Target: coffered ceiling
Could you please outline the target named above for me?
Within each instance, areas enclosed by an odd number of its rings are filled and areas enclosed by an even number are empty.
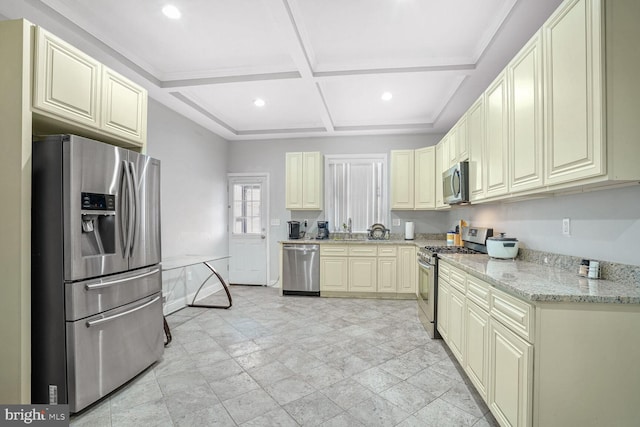
[[[96,1],[80,0],[25,0],[21,2],[0,3],[0,13],[9,18],[25,17],[47,28],[47,24],[62,27],[103,55],[113,58],[148,89],[152,97],[229,140],[310,136],[415,133],[442,133],[447,131],[557,6],[561,0],[122,0]],[[171,19],[162,14],[162,7],[170,3],[181,11],[181,19]],[[385,91],[393,95],[389,101],[380,99]],[[257,108],[253,102],[260,97],[265,105]]]

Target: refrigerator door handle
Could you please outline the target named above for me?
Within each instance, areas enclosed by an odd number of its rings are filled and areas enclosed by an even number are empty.
[[[99,325],[133,313],[142,309],[156,302],[160,299],[160,296],[156,296],[154,299],[136,307],[121,313],[106,317],[96,320],[86,322],[86,327],[90,328],[91,327]]]
[[[139,234],[140,218],[140,205],[139,184],[138,177],[136,171],[135,166],[133,162],[129,162],[130,172],[132,179],[133,189],[134,207],[133,211],[132,234],[131,238],[130,251],[132,256],[135,245],[136,240]]]
[[[125,244],[125,252],[124,257],[128,259],[131,255],[131,248],[133,236],[133,225],[134,217],[133,210],[135,209],[134,202],[133,188],[131,175],[129,170],[129,166],[127,162],[123,160],[125,173],[127,188],[127,218],[122,219],[127,221],[127,236]]]
[[[154,274],[160,271],[157,268],[145,273],[134,276],[124,278],[116,280],[104,282],[90,284],[86,284],[85,287],[86,290],[93,290],[100,289],[112,286],[121,283],[146,277]]]

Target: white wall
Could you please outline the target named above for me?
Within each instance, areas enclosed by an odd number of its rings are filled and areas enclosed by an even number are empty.
[[[640,184],[630,187],[596,191],[585,193],[559,196],[519,202],[461,207],[454,208],[450,213],[450,222],[460,219],[470,220],[472,225],[492,227],[498,232],[506,232],[509,236],[517,237],[523,247],[536,250],[632,265],[640,265]],[[571,234],[568,238],[562,234],[562,218],[571,218]]]
[[[227,171],[228,142],[155,101],[149,98],[148,123],[148,139],[147,154],[161,160],[161,189],[162,253],[163,259],[189,254],[228,255],[226,175]],[[193,293],[207,275],[206,268],[196,267],[188,275],[185,269],[166,273],[163,277],[164,291],[170,293],[167,303],[175,308],[175,303],[183,301],[185,294]],[[216,265],[222,275],[227,278],[226,265]]]
[[[280,226],[271,226],[269,230],[270,276],[272,282],[278,279],[279,247],[277,242],[287,238],[287,221],[293,219],[307,219],[314,224],[319,219],[324,219],[323,213],[318,211],[308,212],[292,212],[285,209],[285,153],[300,151],[321,151],[324,155],[333,154],[387,153],[394,149],[414,149],[432,145],[441,139],[442,135],[398,135],[303,138],[280,140],[256,141],[235,141],[230,143],[228,171],[236,173],[270,173],[270,219],[280,219]],[[402,218],[402,226],[393,228],[391,232],[404,232],[404,219],[416,222],[416,233],[434,233],[446,231],[448,222],[448,213],[436,212],[405,212],[400,211],[392,213],[392,218]],[[310,230],[315,233],[315,226]]]

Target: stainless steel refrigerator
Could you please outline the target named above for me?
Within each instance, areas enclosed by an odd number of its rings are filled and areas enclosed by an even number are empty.
[[[33,142],[32,246],[32,404],[69,404],[70,412],[78,412],[134,377],[159,359],[163,353],[163,329],[160,233],[160,161],[116,146],[72,135],[55,135]]]

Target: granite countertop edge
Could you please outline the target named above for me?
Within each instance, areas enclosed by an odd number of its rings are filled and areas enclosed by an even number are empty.
[[[429,245],[437,245],[439,246],[446,245],[446,241],[439,240],[419,239],[412,240],[398,239],[392,239],[385,240],[359,239],[339,240],[341,239],[323,239],[319,240],[313,239],[308,239],[280,240],[279,244],[302,244],[337,245],[412,245],[417,247],[421,247]]]
[[[589,279],[559,268],[518,260],[501,260],[493,259],[485,255],[445,254],[438,254],[439,258],[443,259],[462,270],[482,279],[499,289],[527,301],[534,303],[593,303],[616,304],[640,304],[640,287],[636,284],[597,279]]]

